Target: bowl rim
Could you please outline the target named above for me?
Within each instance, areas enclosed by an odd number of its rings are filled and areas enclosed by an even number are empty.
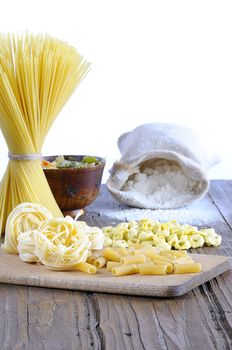
[[[105,166],[106,162],[105,158],[104,158],[97,156],[92,156],[95,157],[101,162],[93,167],[79,168],[58,168],[56,169],[42,168],[44,172],[66,172],[64,173],[71,172],[86,172],[93,171],[97,169],[102,168],[102,170]],[[59,156],[57,155],[50,155],[48,156],[42,156],[42,159],[40,160],[46,159],[44,160],[49,160],[49,158],[55,158]],[[87,156],[89,155],[62,155],[65,157],[82,157]]]

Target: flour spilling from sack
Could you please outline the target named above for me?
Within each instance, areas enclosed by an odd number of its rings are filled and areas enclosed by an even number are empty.
[[[201,190],[201,182],[192,180],[188,177],[178,163],[160,159],[155,162],[145,162],[138,170],[139,172],[132,174],[125,183],[121,189],[123,191],[127,192],[136,200],[145,204],[151,201],[156,203],[157,207],[167,209],[183,205],[191,199],[193,193],[195,193]]]

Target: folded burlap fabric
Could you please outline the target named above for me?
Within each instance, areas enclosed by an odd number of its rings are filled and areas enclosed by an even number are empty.
[[[207,170],[219,161],[218,156],[213,153],[209,155],[201,144],[201,142],[192,130],[188,128],[172,124],[152,123],[139,126],[132,131],[122,134],[118,140],[118,146],[121,153],[121,160],[115,162],[111,170],[111,174],[107,182],[107,187],[113,197],[121,203],[134,207],[156,209],[167,209],[180,207],[191,203],[203,197],[207,192],[209,185]]]

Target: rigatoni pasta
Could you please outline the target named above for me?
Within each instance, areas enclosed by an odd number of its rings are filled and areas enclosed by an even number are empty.
[[[193,262],[192,258],[188,255],[186,251],[176,251],[178,252],[170,251],[162,251],[162,255],[157,253],[155,254],[152,250],[151,258],[147,257],[145,253],[151,249],[145,249],[137,246],[133,250],[131,255],[131,249],[128,249],[128,255],[125,255],[126,253],[125,247],[122,251],[117,248],[110,248],[108,247],[103,250],[103,257],[107,255],[108,259],[106,266],[107,270],[117,277],[129,275],[138,273],[142,275],[163,275],[175,273],[195,273],[201,271],[201,264]],[[122,254],[120,260],[119,259],[120,253],[119,255],[120,250]],[[144,255],[139,253],[144,252]]]
[[[121,265],[113,267],[111,271],[114,276],[123,276],[137,273],[137,269],[135,264],[131,264],[127,265],[123,264],[125,265]]]
[[[174,264],[174,273],[179,274],[192,273],[196,273],[201,271],[201,264],[199,263],[189,263],[187,264]]]
[[[146,256],[144,255],[133,255],[129,256],[125,256],[121,257],[120,262],[123,264],[132,264],[145,263],[146,261]]]
[[[103,257],[104,257],[109,260],[117,262],[120,262],[121,256],[117,251],[111,248],[108,248],[108,247],[103,250]]]
[[[107,259],[105,257],[101,256],[99,257],[96,259],[95,258],[94,265],[94,267],[95,265],[97,269],[104,267],[107,263]]]
[[[112,261],[108,261],[106,266],[107,270],[111,272],[111,271],[113,267],[120,266],[121,264],[117,262]]]
[[[93,265],[85,262],[81,262],[76,264],[74,269],[79,271],[84,272],[88,274],[94,274],[98,271],[97,270],[96,266]]]
[[[167,265],[154,265],[153,263],[153,266],[149,265],[144,265],[139,267],[139,273],[142,275],[166,275],[167,271]]]

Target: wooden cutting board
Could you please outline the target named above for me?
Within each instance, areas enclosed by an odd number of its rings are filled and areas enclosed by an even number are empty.
[[[105,269],[101,269],[94,275],[88,275],[81,272],[73,271],[52,271],[43,266],[34,264],[29,264],[21,261],[17,255],[7,254],[0,248],[0,283],[4,283],[54,288],[99,292],[119,294],[123,294],[164,297],[177,296],[181,295],[219,275],[227,270],[231,267],[231,258],[223,256],[199,254],[190,254],[195,262],[200,262],[202,265],[202,272],[194,274],[185,274],[158,276],[146,276],[134,275],[119,277],[114,277]]]

